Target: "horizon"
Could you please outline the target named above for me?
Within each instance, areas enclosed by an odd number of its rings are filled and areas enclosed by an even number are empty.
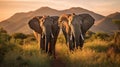
[[[58,10],[62,10],[69,9],[73,7],[78,7],[89,10],[90,11],[92,11],[96,13],[101,15],[106,16],[113,13],[118,12],[120,12],[120,6],[118,6],[120,1],[120,0],[114,0],[116,1],[110,0],[105,0],[107,1],[101,0],[102,1],[90,0],[92,1],[86,0],[82,1],[82,0],[77,1],[71,0],[72,1],[66,0],[67,1],[61,0],[40,0],[42,1],[36,0],[1,0],[0,3],[0,9],[1,7],[0,12],[1,10],[0,15],[1,15],[0,18],[0,22],[9,18],[15,14],[18,13],[23,12],[27,12],[34,11],[42,7],[47,7]],[[64,3],[66,4],[63,4]]]

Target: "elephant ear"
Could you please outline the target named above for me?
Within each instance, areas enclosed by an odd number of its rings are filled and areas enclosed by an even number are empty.
[[[42,31],[42,29],[40,27],[38,18],[35,17],[29,21],[28,24],[31,29],[40,34]],[[39,16],[39,18],[40,18],[40,17]]]
[[[92,24],[93,25],[95,20],[91,15],[87,14],[80,14],[79,16],[82,21],[82,29],[83,33],[86,33],[91,26],[92,28]]]

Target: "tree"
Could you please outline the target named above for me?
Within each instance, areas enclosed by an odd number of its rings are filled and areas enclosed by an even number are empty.
[[[8,32],[1,27],[0,28],[0,33],[6,33]]]
[[[0,44],[2,44],[6,43],[10,41],[11,36],[6,33],[0,33]]]

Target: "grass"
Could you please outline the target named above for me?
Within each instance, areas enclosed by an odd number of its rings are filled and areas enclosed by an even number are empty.
[[[120,54],[118,53],[111,52],[110,55],[111,56],[108,56],[108,52],[109,42],[103,40],[97,39],[91,42],[86,42],[84,45],[83,50],[80,50],[78,49],[72,52],[69,52],[69,51],[65,44],[57,44],[56,49],[57,47],[57,51],[59,52],[61,58],[67,65],[67,67],[119,67],[120,65]]]
[[[15,49],[11,51],[10,51],[6,54],[5,55],[4,61],[2,62],[0,66],[3,67],[49,67],[51,63],[52,60],[51,57],[50,57],[46,54],[40,53],[39,46],[37,43],[35,44],[28,44],[21,46],[22,45],[17,46],[20,48]]]
[[[63,38],[63,35],[60,35],[58,38],[56,46],[56,53],[57,53],[59,58],[65,63],[66,67],[119,67],[120,65],[120,53],[115,53],[112,49],[108,50],[111,42],[99,39],[89,40],[85,41],[84,46],[82,50],[78,49],[75,50],[71,52],[69,50],[65,43],[65,39],[61,39]],[[0,48],[4,53],[5,51],[4,58],[2,54],[2,59],[3,57],[1,64],[0,62],[0,67],[52,67],[51,62],[55,62],[54,61],[52,56],[47,56],[49,55],[45,53],[41,53],[39,47],[39,46],[35,41],[21,45],[13,44],[9,44],[3,47],[1,45]]]

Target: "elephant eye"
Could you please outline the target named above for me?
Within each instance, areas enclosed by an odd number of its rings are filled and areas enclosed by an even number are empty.
[[[41,21],[44,22],[46,20],[44,19]]]
[[[65,23],[65,21],[62,21],[62,23]]]
[[[72,20],[71,16],[69,20],[72,21]]]
[[[61,22],[63,21],[58,21]]]
[[[43,19],[41,21],[43,24],[45,20]]]

